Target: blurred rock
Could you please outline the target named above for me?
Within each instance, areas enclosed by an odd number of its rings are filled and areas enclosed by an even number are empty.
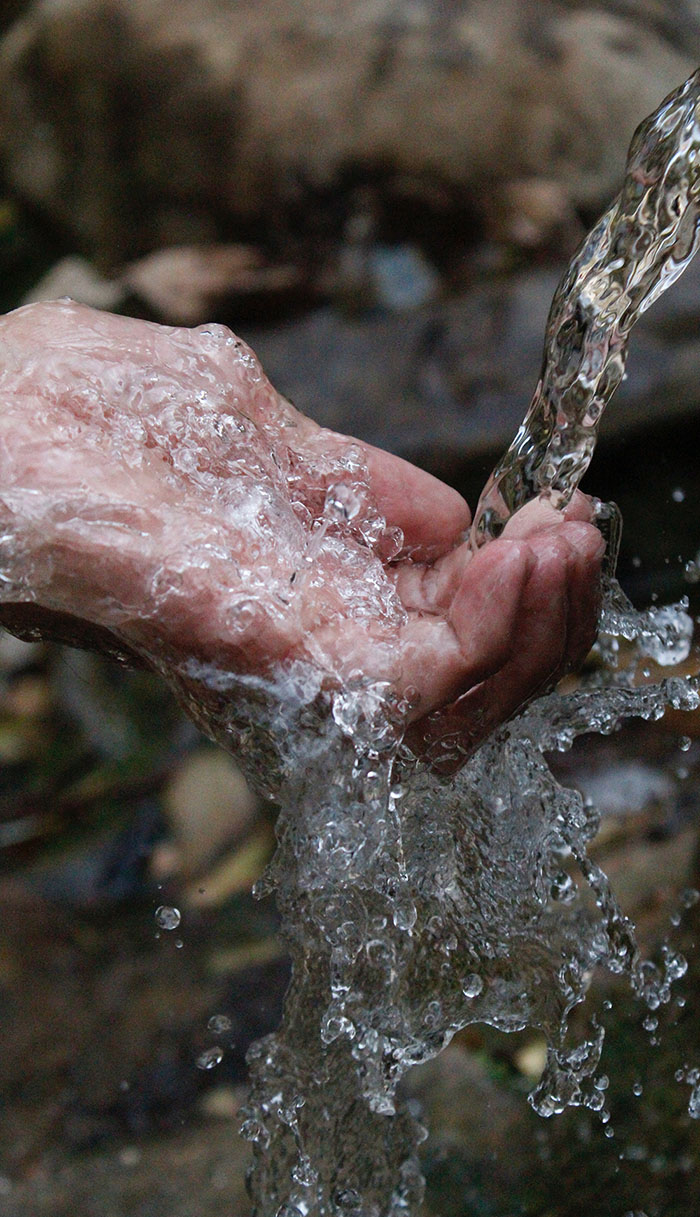
[[[120,275],[120,283],[146,305],[158,319],[176,325],[196,325],[220,313],[241,297],[268,296],[291,290],[299,281],[299,273],[292,267],[266,265],[259,251],[247,245],[220,245],[203,248],[183,247],[160,250],[128,266]]]
[[[425,181],[453,207],[471,205],[484,220],[496,206],[503,225],[511,182],[547,180],[568,216],[574,208],[597,209],[616,187],[626,147],[636,123],[694,68],[700,46],[700,14],[696,0],[546,0],[419,0],[415,3],[375,0],[361,6],[322,0],[266,0],[247,6],[228,0],[35,0],[6,32],[0,51],[0,152],[12,188],[55,220],[106,267],[163,246],[217,242],[254,225],[273,242],[304,229],[312,241],[329,225],[327,200],[351,196],[353,184],[373,182],[380,198],[411,203]],[[538,237],[530,224],[524,243]]]
[[[0,628],[0,673],[7,674],[16,672],[32,665],[43,651],[42,643],[23,641]]]
[[[272,827],[269,823],[263,823],[244,842],[239,848],[231,852],[185,891],[188,905],[202,909],[216,908],[237,896],[247,893],[260,878],[271,859],[275,848],[275,839]]]
[[[22,302],[24,304],[42,300],[53,300],[68,296],[77,302],[97,308],[108,310],[116,310],[123,303],[125,296],[124,288],[120,284],[100,276],[86,259],[78,256],[62,258],[25,296]]]
[[[3,0],[2,7],[0,10],[0,31],[13,23],[29,6],[32,0]]]
[[[399,315],[348,317],[328,308],[274,329],[246,329],[245,334],[273,383],[303,411],[333,429],[355,435],[419,463],[447,479],[460,480],[468,466],[480,465],[482,479],[495,455],[506,447],[520,424],[539,374],[545,325],[558,274],[547,269],[535,269],[481,283],[460,296]],[[627,377],[606,414],[601,427],[602,441],[700,410],[700,258],[639,322],[632,337]]]
[[[219,854],[224,846],[242,838],[256,818],[258,803],[233,759],[223,752],[205,746],[185,758],[173,773],[163,794],[163,807],[176,847],[180,869],[186,876],[196,874]]]

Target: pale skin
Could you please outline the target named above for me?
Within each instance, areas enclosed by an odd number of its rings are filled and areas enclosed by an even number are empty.
[[[427,473],[393,455],[319,427],[276,393],[249,350],[221,327],[177,329],[114,316],[63,301],[30,306],[0,318],[0,577],[0,623],[104,646],[158,665],[189,655],[227,670],[260,673],[301,658],[320,668],[329,689],[359,678],[385,681],[405,703],[415,747],[424,747],[448,731],[466,756],[481,739],[537,692],[583,661],[595,635],[603,541],[591,521],[591,502],[579,493],[564,513],[539,500],[512,518],[502,538],[473,553],[465,539],[470,509],[458,493]],[[324,516],[324,506],[346,482],[358,492],[349,511]],[[377,541],[370,527],[379,514],[388,526]]]

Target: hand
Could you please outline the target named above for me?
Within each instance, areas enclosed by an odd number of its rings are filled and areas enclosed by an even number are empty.
[[[440,481],[397,457],[316,426],[276,393],[250,350],[222,326],[176,329],[110,315],[64,301],[25,307],[0,319],[0,622],[80,643],[96,643],[161,667],[191,656],[234,672],[264,672],[276,664],[303,658],[320,668],[330,688],[357,676],[388,682],[408,704],[415,746],[430,747],[446,733],[464,755],[533,694],[582,660],[595,637],[603,541],[591,523],[589,501],[580,494],[563,514],[543,502],[531,503],[510,521],[502,538],[473,553],[462,540],[470,518],[465,500]]]

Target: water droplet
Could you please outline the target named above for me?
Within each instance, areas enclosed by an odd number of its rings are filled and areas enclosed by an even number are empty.
[[[181,919],[180,911],[176,908],[171,906],[161,905],[155,910],[155,919],[157,924],[161,929],[169,931],[175,930],[180,925]]]
[[[641,1082],[637,1080],[633,1083],[632,1088],[632,1092],[635,1097],[640,1097],[643,1092],[643,1086]]]
[[[688,1114],[694,1119],[700,1119],[700,1085],[695,1085],[691,1092],[688,1103]]]
[[[340,483],[330,487],[325,495],[324,514],[342,521],[348,521],[354,519],[358,514],[362,505],[362,500],[359,494],[350,486],[344,483]]]
[[[209,1070],[214,1068],[220,1064],[224,1055],[223,1051],[220,1047],[216,1046],[205,1050],[198,1055],[195,1062],[197,1067],[202,1070]]]
[[[393,919],[395,927],[401,931],[410,933],[415,925],[417,917],[417,911],[414,903],[410,899],[396,900],[393,911]]]
[[[305,1155],[301,1155],[299,1160],[292,1169],[292,1179],[302,1187],[312,1187],[318,1178],[318,1173],[312,1166],[310,1159]]]
[[[361,1198],[358,1192],[353,1188],[339,1188],[334,1191],[332,1199],[334,1204],[339,1211],[339,1215],[348,1212],[353,1212],[360,1208],[361,1204]]]
[[[576,884],[570,875],[565,872],[561,872],[552,879],[550,891],[552,899],[563,904],[568,904],[574,901],[576,898],[578,890]]]
[[[678,742],[678,746],[681,751],[686,752],[690,749],[692,742],[689,736],[681,736]]]
[[[259,1144],[264,1149],[268,1147],[270,1143],[270,1135],[268,1129],[258,1120],[252,1117],[245,1120],[241,1126],[240,1131],[240,1135],[245,1139],[251,1142]]]
[[[220,1014],[218,1015],[213,1015],[209,1020],[207,1025],[210,1032],[216,1035],[222,1035],[231,1031],[232,1027],[231,1019],[225,1015]]]
[[[484,983],[481,977],[475,973],[471,973],[465,977],[462,986],[462,991],[465,997],[469,999],[475,998],[483,991]]]
[[[673,489],[672,494],[672,498],[675,503],[682,503],[685,499],[685,492],[682,488],[678,487]]]

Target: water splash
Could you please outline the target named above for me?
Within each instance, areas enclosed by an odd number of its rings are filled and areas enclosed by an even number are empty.
[[[402,739],[407,710],[387,684],[351,679],[334,692],[312,659],[281,665],[262,678],[177,653],[149,653],[149,623],[108,589],[113,616],[128,623],[130,644],[151,660],[206,732],[239,755],[253,784],[280,805],[277,853],[257,891],[276,895],[294,968],[281,1028],[250,1051],[251,1089],[242,1131],[254,1147],[250,1186],[256,1217],[401,1217],[416,1211],[424,1189],[416,1153],[425,1132],[396,1089],[407,1069],[436,1055],[461,1027],[480,1020],[506,1031],[540,1027],[549,1044],[546,1068],[530,1102],[544,1116],[581,1104],[607,1118],[599,1061],[604,1036],[595,1021],[581,1043],[570,1042],[569,1012],[584,999],[594,968],[627,974],[634,991],[652,1011],[667,1002],[684,962],[667,954],[658,965],[641,958],[632,925],[621,910],[606,876],[586,853],[599,825],[596,809],[555,781],[544,754],[569,748],[583,732],[609,733],[627,717],[660,718],[667,707],[692,710],[700,705],[697,683],[672,674],[656,685],[638,683],[649,657],[668,667],[687,655],[692,628],[682,606],[638,614],[611,582],[597,646],[602,663],[573,694],[543,697],[483,745],[456,778],[442,778],[413,756]],[[332,561],[342,576],[342,593],[358,623],[399,625],[404,611],[381,559],[398,554],[402,543],[373,507],[368,471],[352,452],[317,455],[313,484],[319,507],[312,532],[301,526],[302,500],[289,507],[289,486],[309,472],[279,437],[290,424],[283,407],[260,426],[217,395],[220,349],[233,341],[227,331],[209,327],[198,336],[210,348],[212,393],[195,406],[167,387],[167,413],[149,415],[150,397],[98,436],[144,461],[144,436],[189,482],[207,510],[204,524],[190,509],[183,523],[174,493],[161,547],[168,553],[169,528],[188,539],[181,575],[201,571],[202,587],[230,577],[230,535],[209,516],[213,501],[247,525],[257,553],[240,579],[247,592],[228,608],[228,629],[241,646],[251,637],[258,601],[269,588],[281,539],[291,565],[279,575],[275,612],[287,612],[292,581],[311,578]],[[682,268],[695,245],[696,80],[695,76],[639,130],[621,203],[594,230],[557,292],[546,349],[552,353],[528,419],[483,501],[474,536],[486,540],[516,506],[544,488],[562,502],[590,457],[601,409],[623,372],[627,334],[634,318]],[[126,512],[106,516],[104,503],[27,498],[13,485],[3,499],[44,536],[44,509],[85,532],[124,530],[146,566],[150,560],[148,527]],[[21,536],[10,527],[0,538],[0,599],[41,602],[40,567],[31,568]],[[154,614],[180,592],[159,566],[154,572]],[[265,393],[261,372],[248,351],[242,360],[258,393]],[[200,1067],[215,1067],[222,1049],[215,1045],[200,1056]],[[617,516],[601,509],[615,554]],[[179,912],[162,906],[163,928],[176,928]],[[226,480],[234,461],[246,475]],[[69,597],[80,596],[79,581],[71,580]]]
[[[583,998],[595,967],[627,974],[634,992],[653,1011],[666,1002],[686,962],[667,952],[660,966],[641,958],[632,925],[619,907],[606,875],[586,854],[599,819],[578,793],[558,786],[542,754],[570,747],[579,733],[612,731],[626,717],[661,718],[667,706],[694,710],[700,703],[696,682],[674,676],[656,685],[637,686],[640,663],[676,664],[688,655],[693,628],[683,604],[639,614],[609,577],[597,649],[608,665],[567,698],[554,694],[538,701],[483,746],[457,778],[442,780],[406,752],[386,688],[359,685],[336,695],[324,710],[317,696],[297,702],[291,727],[289,695],[269,697],[272,717],[287,707],[278,853],[263,888],[277,893],[295,966],[282,1028],[251,1052],[251,1092],[244,1129],[256,1151],[251,1187],[257,1217],[346,1214],[386,1217],[414,1212],[423,1192],[416,1152],[424,1133],[412,1112],[396,1100],[396,1085],[409,1066],[434,1056],[462,1026],[481,1020],[509,1032],[527,1025],[543,1029],[549,1043],[546,1068],[529,1101],[543,1117],[580,1104],[609,1119],[598,1069],[604,1033],[594,1018],[589,1036],[576,1045],[567,1041],[568,1014]],[[700,77],[696,74],[641,126],[632,143],[623,192],[581,248],[558,290],[550,314],[543,373],[525,423],[482,495],[473,530],[475,545],[497,535],[514,510],[543,490],[561,505],[569,499],[590,459],[602,410],[624,373],[628,335],[636,318],[684,268],[697,247]],[[617,666],[620,637],[633,644],[638,661]],[[612,570],[620,518],[608,510]]]
[[[530,1026],[542,1029],[549,1045],[546,1069],[530,1100],[543,1117],[579,1104],[608,1117],[597,1075],[604,1033],[594,1020],[581,1043],[569,1042],[568,1015],[584,998],[594,968],[627,974],[633,989],[652,1011],[667,1003],[685,962],[668,953],[658,965],[640,958],[633,927],[620,908],[605,874],[586,854],[598,827],[598,813],[577,792],[558,786],[542,754],[567,749],[583,732],[612,732],[626,717],[661,718],[667,706],[692,710],[700,705],[697,683],[673,675],[657,685],[636,686],[632,662],[605,677],[594,673],[574,694],[543,697],[486,743],[456,778],[440,778],[402,744],[400,719],[386,687],[364,684],[326,695],[308,668],[280,671],[275,681],[240,682],[208,724],[239,744],[254,772],[274,773],[274,795],[280,804],[277,854],[258,891],[276,893],[294,969],[281,1029],[250,1051],[251,1089],[242,1130],[255,1149],[251,1186],[257,1217],[279,1217],[279,1213],[396,1215],[414,1212],[423,1193],[417,1151],[425,1131],[397,1095],[397,1084],[409,1068],[436,1055],[460,1028],[479,1020],[508,1032]],[[276,752],[276,770],[259,770],[261,741]],[[211,672],[211,685],[221,687],[221,673]],[[231,706],[248,732],[243,739]]]

